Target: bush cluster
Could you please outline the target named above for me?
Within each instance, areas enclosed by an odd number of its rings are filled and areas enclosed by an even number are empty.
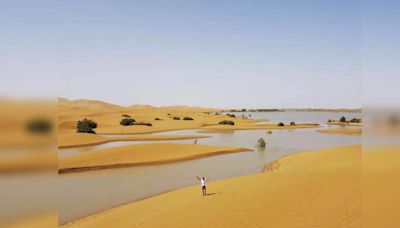
[[[265,140],[263,138],[259,138],[257,142],[257,146],[260,148],[265,148],[266,144]]]
[[[77,132],[80,133],[91,133],[95,134],[95,131],[93,129],[97,128],[97,123],[92,120],[86,118],[77,122]]]
[[[278,126],[285,126],[284,123],[280,122],[279,124],[278,122]]]
[[[180,120],[181,118],[176,116],[172,118],[174,119],[172,120]]]
[[[229,120],[225,120],[221,121],[217,124],[224,125],[235,125],[235,123],[233,121]]]
[[[226,114],[227,116],[235,118],[237,116],[234,114],[228,114],[230,113]]]
[[[136,122],[135,119],[131,118],[124,118],[120,121],[120,125],[127,126],[132,125]]]
[[[343,123],[346,122],[346,118],[343,116],[338,120]]]
[[[49,120],[41,118],[37,118],[31,120],[27,123],[26,128],[29,133],[48,133],[51,131],[53,126]]]
[[[295,126],[296,125],[295,122],[290,122],[290,126]]]
[[[125,114],[120,115],[123,117],[127,117],[130,118],[132,116]]]
[[[183,120],[193,120],[193,118],[191,117],[184,117]]]
[[[154,119],[158,121],[163,120],[157,117]]]
[[[349,121],[351,123],[360,123],[363,121],[359,118],[354,118]]]

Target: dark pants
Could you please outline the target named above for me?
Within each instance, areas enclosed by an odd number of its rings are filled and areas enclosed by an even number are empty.
[[[202,193],[204,197],[206,194],[206,186],[202,186]]]

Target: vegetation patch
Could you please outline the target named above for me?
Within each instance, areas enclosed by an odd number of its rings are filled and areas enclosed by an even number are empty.
[[[265,140],[263,138],[259,138],[257,142],[257,147],[261,148],[265,148],[266,144]]]
[[[135,119],[131,118],[124,118],[120,121],[120,125],[127,126],[134,125],[135,121],[136,123]]]
[[[193,118],[191,117],[184,117],[183,120],[193,120]]]
[[[38,133],[42,134],[45,133],[49,133],[52,129],[53,127],[50,121],[46,119],[42,118],[37,118],[31,120],[27,123],[26,128],[29,133]]]
[[[95,134],[95,131],[93,129],[97,128],[97,123],[92,120],[86,118],[77,122],[77,132],[80,133],[91,133]]]

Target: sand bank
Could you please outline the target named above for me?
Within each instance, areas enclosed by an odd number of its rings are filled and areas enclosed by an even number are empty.
[[[347,146],[345,147],[338,147],[288,156],[268,166],[265,172],[253,175],[240,177],[209,183],[208,190],[209,196],[202,197],[199,185],[163,194],[147,199],[127,204],[66,224],[65,227],[73,226],[82,227],[356,227],[360,225],[361,207],[361,165],[361,146]]]
[[[362,132],[362,128],[335,128],[331,129],[328,129],[318,130],[318,132],[323,133],[337,134],[354,135],[361,136]]]
[[[183,161],[222,154],[239,152],[250,151],[249,149],[236,147],[210,146],[206,145],[184,144],[138,144],[136,145],[132,145],[110,148],[89,152],[83,153],[76,155],[59,158],[59,173],[62,173],[102,169],[135,166],[162,164]]]
[[[354,123],[346,122],[332,121],[334,122],[329,122],[326,124],[330,125],[345,126],[363,126],[363,123]]]
[[[292,126],[288,124],[284,126],[278,126],[277,124],[271,125],[273,124],[236,124],[236,122],[235,121],[235,125],[214,125],[202,127],[201,129],[207,132],[215,131],[234,130],[267,130],[288,129],[293,129],[312,128],[316,128],[320,126],[317,124],[299,124]]]
[[[168,140],[173,140],[192,139],[205,138],[209,138],[209,136],[189,135],[142,135],[122,137],[106,137],[94,134],[76,133],[69,134],[65,134],[59,135],[59,148],[66,148],[86,146],[97,145],[111,142],[124,141],[137,141]]]

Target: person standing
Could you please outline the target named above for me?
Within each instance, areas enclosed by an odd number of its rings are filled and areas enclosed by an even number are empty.
[[[202,192],[203,196],[206,196],[206,182],[208,178],[202,177],[203,178],[199,178],[198,176],[195,177],[201,182]]]

